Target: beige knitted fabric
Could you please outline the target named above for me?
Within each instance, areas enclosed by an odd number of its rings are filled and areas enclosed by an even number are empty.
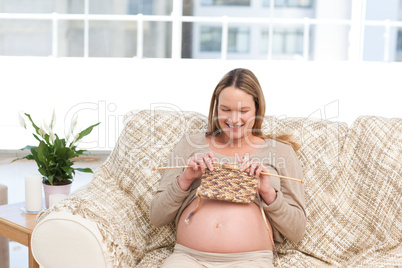
[[[330,198],[329,201],[327,191],[331,191],[330,186],[337,177],[340,154],[345,142],[347,131],[347,125],[343,123],[307,118],[288,118],[280,120],[270,117],[267,121],[264,128],[265,133],[279,134],[283,132],[293,132],[301,144],[298,154],[300,160],[304,171],[306,207],[307,223],[305,237],[297,244],[288,241],[278,246],[277,250],[280,254],[282,267],[322,267],[331,260],[320,255],[316,256],[316,251],[321,249],[315,248],[315,245],[311,245],[312,241],[321,241],[325,234],[327,226],[320,226],[317,222],[324,217],[330,216],[331,212],[325,209],[325,204],[333,203]]]
[[[300,154],[306,176],[306,209],[308,222],[305,237],[296,244],[287,242],[280,247],[281,259],[283,267],[323,267],[327,265],[343,267],[402,267],[402,200],[401,196],[402,188],[402,119],[386,119],[378,117],[360,117],[346,134],[343,125],[339,125],[338,143],[333,139],[316,143],[315,139],[323,135],[334,137],[330,126],[317,137],[318,132],[308,134],[308,139],[304,139],[303,145]],[[340,153],[338,158],[337,149]]]
[[[375,117],[362,117],[353,126],[349,133],[346,124],[306,118],[292,118],[279,120],[268,116],[264,126],[264,132],[280,133],[292,130],[301,141],[302,145],[299,155],[304,170],[306,183],[306,209],[308,222],[305,236],[299,243],[286,242],[278,247],[283,267],[352,266],[357,267],[377,267],[402,264],[402,221],[401,217],[402,165],[402,119],[386,119]],[[153,166],[161,166],[183,134],[187,132],[204,132],[206,128],[206,116],[191,112],[140,111],[132,114],[123,131],[115,148],[106,162],[97,170],[91,183],[73,194],[55,207],[40,214],[39,222],[53,210],[67,210],[96,222],[107,244],[116,267],[158,267],[170,253],[175,243],[175,230],[173,224],[156,229],[150,224],[148,212],[151,199],[159,184],[160,172],[151,171]]]

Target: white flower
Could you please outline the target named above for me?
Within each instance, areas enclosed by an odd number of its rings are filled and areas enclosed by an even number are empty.
[[[45,128],[47,132],[51,133],[52,131],[51,127],[48,126],[45,122],[46,121],[43,121],[43,125]]]
[[[78,137],[79,137],[79,136],[78,132],[77,134],[73,136],[73,139],[71,143],[70,142],[70,146],[73,146],[75,144],[76,145]]]
[[[70,130],[71,128],[71,132],[72,134],[77,124],[78,118],[78,114],[76,114],[73,119],[71,123]]]
[[[54,143],[55,137],[55,135],[52,131],[49,136],[51,144],[52,143]]]
[[[45,137],[46,132],[44,130],[42,126],[39,130],[39,134],[43,137]]]
[[[24,119],[21,114],[22,113],[17,114],[19,115],[19,121],[20,125],[26,129],[26,124]]]
[[[50,123],[50,127],[52,130],[55,124],[56,120],[56,118],[55,109],[53,109],[52,118]]]

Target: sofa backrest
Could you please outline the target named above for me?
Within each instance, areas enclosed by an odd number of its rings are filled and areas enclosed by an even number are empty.
[[[329,264],[354,267],[371,265],[376,268],[379,263],[395,264],[401,261],[396,260],[392,250],[402,243],[402,215],[401,211],[402,197],[402,119],[389,119],[371,116],[364,116],[357,119],[349,129],[345,140],[336,146],[340,146],[339,155],[331,160],[325,157],[319,157],[320,149],[309,145],[301,153],[301,160],[305,168],[306,179],[307,227],[304,238],[296,244],[287,242],[281,246],[280,252],[284,253],[283,258],[294,258],[285,261],[302,262],[306,259],[300,255],[310,256]],[[295,250],[299,251],[299,255],[285,255]],[[316,135],[320,132],[312,131],[311,135]],[[333,138],[326,142],[334,142]],[[306,158],[302,155],[312,156]]]

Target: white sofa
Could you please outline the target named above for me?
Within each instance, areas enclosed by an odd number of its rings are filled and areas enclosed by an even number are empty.
[[[277,133],[293,131],[300,140],[302,146],[298,155],[301,161],[305,176],[306,211],[308,220],[305,236],[297,243],[286,241],[278,247],[282,267],[402,267],[402,118],[389,119],[371,116],[359,117],[350,127],[344,123],[307,118],[288,118],[279,120],[273,117],[266,117],[263,132]],[[166,158],[184,133],[206,131],[206,117],[193,112],[143,111],[131,114],[115,148],[107,160],[95,173],[92,181],[55,206],[40,214],[32,236],[33,254],[40,265],[46,268],[79,267],[158,267],[171,252],[175,242],[175,228],[173,224],[158,229],[149,223],[148,210],[151,199],[158,186],[160,173],[152,170],[152,166],[163,166]]]

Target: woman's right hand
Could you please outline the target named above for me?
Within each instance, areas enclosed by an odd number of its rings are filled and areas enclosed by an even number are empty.
[[[178,181],[179,186],[182,190],[187,191],[193,182],[194,181],[205,173],[207,168],[211,171],[213,171],[213,165],[216,161],[216,158],[213,152],[209,152],[203,155],[196,155],[192,157],[187,160],[187,166],[190,166],[185,168],[184,172],[179,176]]]

